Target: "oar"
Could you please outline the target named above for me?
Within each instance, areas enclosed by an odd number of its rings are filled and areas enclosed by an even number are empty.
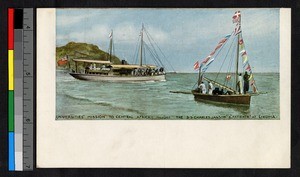
[[[192,94],[192,92],[190,91],[168,91],[171,93],[175,93],[188,94]]]

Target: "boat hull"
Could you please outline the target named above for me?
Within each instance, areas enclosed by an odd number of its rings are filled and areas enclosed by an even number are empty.
[[[246,105],[250,105],[251,97],[252,96],[248,94],[242,95],[214,95],[204,94],[194,91],[192,91],[192,92],[194,96],[195,100],[205,100],[214,102],[225,103],[235,104]]]
[[[133,82],[154,81],[166,81],[165,76],[166,75],[162,75],[144,76],[110,76],[104,75],[88,74],[70,73],[69,74],[75,78],[80,80],[95,81],[101,81],[120,82]]]

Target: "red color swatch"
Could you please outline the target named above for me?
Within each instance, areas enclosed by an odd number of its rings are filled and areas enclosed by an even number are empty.
[[[13,50],[14,48],[14,10],[13,8],[9,8],[8,11],[8,50]]]

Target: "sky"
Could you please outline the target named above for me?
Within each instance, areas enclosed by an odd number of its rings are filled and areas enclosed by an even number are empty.
[[[140,31],[143,24],[161,50],[163,51],[165,58],[161,54],[161,58],[167,66],[169,62],[177,72],[187,72],[191,73],[195,72],[193,66],[196,61],[201,61],[206,58],[222,38],[233,31],[236,25],[232,23],[232,17],[235,11],[240,10],[242,15],[242,33],[249,61],[252,68],[253,72],[279,72],[279,9],[250,8],[244,9],[165,9],[112,8],[114,9],[104,8],[76,9],[56,9],[56,46],[62,46],[72,41],[77,42],[83,42],[97,45],[102,50],[107,51],[109,44],[109,33],[113,29],[114,39],[115,55],[122,59],[126,59],[129,63],[133,63]],[[218,57],[218,61],[214,61],[206,72],[214,72],[219,71],[222,63]],[[225,66],[220,70],[225,72]]]

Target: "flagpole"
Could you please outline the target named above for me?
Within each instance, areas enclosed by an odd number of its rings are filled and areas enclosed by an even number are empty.
[[[110,45],[109,58],[110,63],[112,60],[112,50],[113,36],[113,30],[111,30],[110,39]]]
[[[141,36],[141,40],[140,53],[140,66],[142,66],[142,62],[143,48],[143,36],[144,24],[142,24]]]
[[[201,77],[201,64],[199,68],[198,81],[198,85],[196,86],[199,86],[200,85],[202,80]]]

